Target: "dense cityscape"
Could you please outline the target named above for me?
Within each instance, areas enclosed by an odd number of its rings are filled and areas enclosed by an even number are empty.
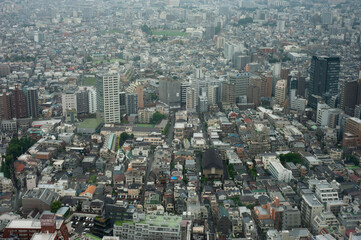
[[[261,239],[278,240],[361,240],[361,0],[84,0],[0,0],[0,239],[31,240],[122,240],[130,239],[169,240]]]

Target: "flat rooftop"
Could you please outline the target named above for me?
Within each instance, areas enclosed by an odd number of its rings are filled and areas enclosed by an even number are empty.
[[[88,118],[90,119],[85,119],[83,122],[79,123],[78,128],[97,128],[102,122],[102,120],[100,119],[92,118]]]

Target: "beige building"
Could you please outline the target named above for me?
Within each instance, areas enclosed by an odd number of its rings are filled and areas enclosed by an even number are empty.
[[[287,85],[287,81],[285,80],[280,80],[278,81],[277,81],[275,89],[275,97],[277,104],[282,105],[284,102],[286,98]]]

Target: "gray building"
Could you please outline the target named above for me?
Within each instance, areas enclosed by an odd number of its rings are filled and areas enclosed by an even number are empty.
[[[294,228],[297,228],[301,227],[301,212],[299,211],[297,207],[292,207],[288,205],[289,206],[284,206],[283,216],[282,221],[282,229],[285,230],[290,230]]]
[[[137,114],[138,108],[137,98],[137,94],[135,93],[127,93],[125,96],[126,110],[126,112],[128,115],[133,114]]]
[[[181,95],[180,92],[181,88],[181,84],[179,81],[170,79],[160,79],[159,82],[159,95],[160,101],[167,104],[172,107],[180,106]]]
[[[236,102],[239,102],[242,95],[243,96],[247,96],[247,90],[249,85],[250,75],[249,73],[229,73],[228,76],[229,82],[235,86],[235,94]]]
[[[22,207],[25,212],[27,211],[31,211],[35,209],[39,210],[40,211],[48,210],[52,209],[50,207],[51,203],[56,201],[59,200],[59,195],[55,193],[48,189],[41,189],[35,188],[31,190],[28,190],[22,198]]]
[[[89,104],[88,95],[88,91],[84,90],[77,92],[76,95],[77,113],[78,114],[88,114],[89,112]]]
[[[29,117],[36,118],[38,118],[39,114],[39,110],[38,95],[38,89],[34,88],[29,88],[25,90],[25,94],[27,103],[27,108]]]

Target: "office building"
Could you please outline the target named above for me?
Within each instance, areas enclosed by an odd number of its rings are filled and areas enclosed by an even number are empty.
[[[315,56],[313,56],[311,62],[310,76],[309,89],[309,95],[313,95],[312,94],[324,97],[327,99],[334,95],[338,94],[338,90],[340,67],[340,57]]]
[[[142,239],[172,239],[176,240],[181,239],[181,227],[182,217],[175,215],[152,215],[139,214],[133,213],[133,221],[129,220],[125,221],[119,220],[114,223],[113,235],[122,239],[133,239],[137,238]]]
[[[181,98],[180,97],[181,84],[179,81],[171,79],[166,79],[164,78],[159,80],[159,99],[164,103],[165,103],[171,107],[179,107]]]
[[[181,95],[181,107],[184,108],[185,108],[186,104],[186,100],[187,90],[191,85],[190,83],[186,82],[182,82],[181,87],[180,93]]]
[[[38,89],[34,88],[29,88],[25,90],[25,93],[27,105],[27,109],[29,117],[36,118],[38,118],[39,114],[39,110],[38,93]]]
[[[250,103],[254,103],[255,107],[257,107],[260,103],[260,89],[259,87],[254,85],[250,85],[247,90],[247,102]]]
[[[222,84],[222,96],[221,100],[222,104],[235,104],[236,102],[235,88],[235,84],[229,83],[230,82],[225,82],[223,83]]]
[[[138,107],[140,108],[144,108],[144,87],[142,86],[137,86],[136,89],[137,99]]]
[[[355,115],[354,114],[355,108],[356,105],[361,104],[361,80],[344,80],[340,82],[340,95],[341,93],[340,100],[340,108],[345,111],[345,113],[351,116]]]
[[[128,93],[126,94],[125,94],[126,112],[128,115],[133,114],[137,114],[138,110],[138,105],[137,101],[138,97],[136,93]]]
[[[103,82],[102,90],[103,88],[104,117],[105,123],[121,123],[120,106],[119,92],[120,86],[120,79],[118,75],[119,74],[110,74],[108,75],[104,75],[103,77],[102,84]]]
[[[302,219],[303,223],[307,225],[307,226],[311,226],[312,223],[314,218],[322,212],[324,208],[324,206],[318,199],[314,194],[306,194],[302,196],[301,209]]]
[[[240,97],[245,96],[247,95],[247,91],[249,84],[250,78],[250,74],[248,73],[232,73],[228,74],[228,79],[231,84],[234,84],[235,92],[236,102],[239,102]]]
[[[292,171],[283,167],[283,165],[277,160],[271,160],[269,163],[269,170],[273,177],[279,181],[284,182],[290,182],[290,181],[292,178]]]
[[[286,98],[287,86],[287,81],[285,80],[279,80],[276,85],[275,92],[275,99],[277,104],[282,105],[283,105],[284,102]]]
[[[193,112],[193,113],[197,111],[198,101],[198,94],[196,89],[194,88],[189,88],[187,89],[186,98],[186,108],[187,112]]]
[[[355,105],[354,117],[360,119],[361,119],[361,104],[356,106]]]

